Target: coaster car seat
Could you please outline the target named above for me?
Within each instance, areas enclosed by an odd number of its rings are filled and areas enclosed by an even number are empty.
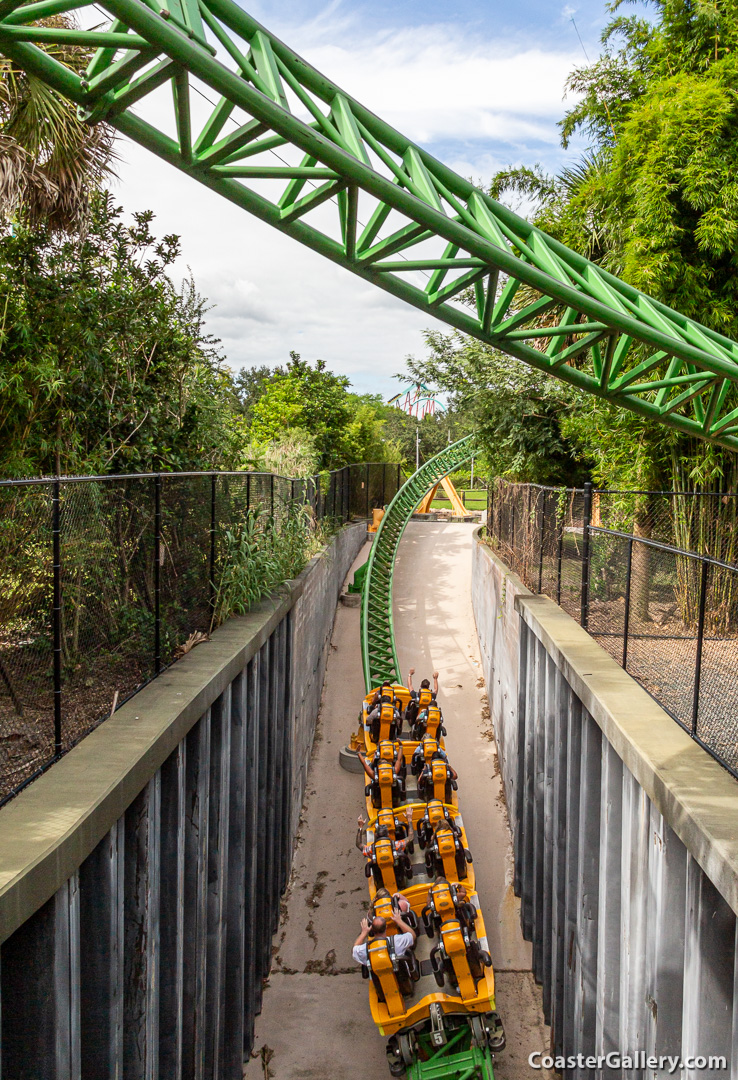
[[[392,919],[392,913],[399,913],[399,903],[386,889],[382,889],[376,894],[370,909],[370,918],[379,917],[386,919],[388,933],[393,935],[398,931]],[[417,932],[418,926],[417,916],[411,910],[406,913],[402,913],[402,918],[405,923]]]
[[[460,923],[457,919],[453,918],[443,921],[440,930],[441,942],[431,950],[430,959],[433,972],[438,986],[442,988],[446,979],[458,990],[463,1001],[476,997],[478,983],[484,975],[484,969],[492,965],[491,957]]]
[[[421,914],[422,923],[428,937],[433,938],[440,932],[441,926],[446,920],[456,918],[464,930],[468,930],[471,936],[474,931],[474,926],[478,913],[473,903],[467,900],[459,900],[456,887],[453,883],[443,880],[434,883],[429,890],[428,897],[428,902]]]
[[[420,774],[424,766],[432,761],[433,754],[437,752],[439,748],[437,740],[430,736],[426,736],[420,741],[419,745],[414,752],[411,761],[411,771],[416,777]]]
[[[377,815],[375,824],[376,828],[383,826],[387,828],[389,836],[393,841],[405,839],[408,835],[407,818],[404,816],[396,816],[394,812],[390,809],[379,809]],[[412,842],[408,849],[412,853],[414,849]]]
[[[372,730],[371,728],[372,741],[376,743],[386,740],[394,741],[399,733],[399,722],[397,713],[393,704],[385,703],[380,706],[379,714],[372,721]]]
[[[467,863],[473,861],[469,850],[464,848],[460,838],[446,822],[443,827],[437,829],[427,846],[425,853],[426,868],[429,876],[435,876],[444,877],[450,880],[463,880],[468,876]]]
[[[412,729],[412,737],[419,740],[426,734],[430,735],[433,739],[439,739],[441,735],[446,735],[446,730],[442,722],[442,716],[440,708],[437,704],[433,703],[419,713]]]
[[[451,791],[459,789],[456,781],[451,779],[450,769],[445,761],[438,759],[425,765],[419,775],[418,780],[418,795],[427,801],[434,799],[447,803],[451,802]]]
[[[380,759],[375,766],[375,777],[365,786],[365,794],[371,798],[372,806],[376,809],[391,809],[400,805],[403,795],[403,780],[395,774],[391,763]]]
[[[392,741],[388,740],[384,740],[379,743],[373,759],[372,763],[375,768],[379,761],[387,761],[394,768],[397,758],[402,751],[402,745],[398,740]],[[407,770],[407,765],[403,757],[403,764],[398,774],[403,782],[403,794]]]
[[[393,842],[388,838],[375,840],[371,847],[371,853],[368,857],[365,869],[366,877],[373,877],[377,889],[385,888],[391,893],[401,891],[408,879],[412,878],[413,872],[409,854],[397,851]]]
[[[411,728],[416,722],[419,712],[427,708],[433,702],[433,697],[430,688],[421,688],[417,693],[417,698],[411,698],[405,711],[405,717],[408,724]]]
[[[456,831],[452,812],[439,800],[432,799],[427,804],[424,816],[418,821],[416,830],[420,848],[424,850],[432,838],[436,827],[439,821],[446,820],[452,828]]]
[[[419,966],[411,950],[399,958],[395,954],[391,938],[378,938],[367,943],[368,964],[362,971],[363,978],[371,978],[377,994],[378,1000],[386,1005],[390,1017],[401,1016],[405,1011],[404,997],[413,995],[413,984],[419,980],[420,976]]]

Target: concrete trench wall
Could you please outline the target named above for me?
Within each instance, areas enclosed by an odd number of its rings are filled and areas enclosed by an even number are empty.
[[[484,544],[473,544],[473,602],[514,839],[516,892],[520,897],[524,937],[533,942],[534,973],[542,985],[546,1020],[551,1024],[553,1054],[566,1058],[581,1054],[585,1060],[563,1063],[567,1077],[623,1076],[738,1077],[738,785],[574,621],[546,597],[532,595]],[[645,1055],[619,1069],[614,1061],[585,1061],[612,1053]],[[708,1058],[704,1069],[688,1059]],[[673,1066],[658,1058],[676,1058]]]
[[[343,581],[367,534],[363,523],[343,529],[325,554],[312,562],[297,581],[243,618],[233,619],[124,706],[0,813],[0,1077],[4,1080],[240,1080],[271,959],[271,941],[290,867],[337,598]]]

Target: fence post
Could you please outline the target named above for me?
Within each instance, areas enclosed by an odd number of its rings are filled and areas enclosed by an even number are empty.
[[[531,501],[532,489],[530,484],[528,484],[526,494],[526,517],[523,538],[523,578],[532,581],[532,573],[528,573],[528,553],[532,554],[532,539],[529,539],[532,533],[531,522]]]
[[[386,473],[387,465],[383,463],[382,470],[382,479],[381,502],[381,508],[383,509],[385,505],[386,501]]]
[[[250,512],[250,507],[251,485],[251,473],[247,471],[246,478],[246,492],[247,512],[247,516]]]
[[[590,532],[592,501],[592,492],[593,486],[591,482],[586,482],[584,486],[584,510],[583,533],[582,566],[581,593],[581,605],[580,618],[581,626],[586,629],[588,624],[589,604],[590,556]]]
[[[397,465],[396,492],[400,490],[401,484],[401,465],[399,462]]]
[[[627,663],[628,641],[630,614],[631,583],[632,575],[632,566],[633,538],[631,537],[628,542],[626,565],[625,613],[624,617],[623,640],[622,665],[623,669],[627,671]]]
[[[544,555],[545,519],[547,492],[543,491],[543,503],[541,511],[541,520],[539,534],[539,556],[538,579],[538,594],[542,592],[543,559]]]
[[[564,518],[564,514],[560,513],[560,496],[557,496],[556,514],[557,530],[557,588],[556,601],[559,606],[561,605],[562,562],[563,558]]]
[[[274,524],[274,474],[270,472],[270,494],[271,516],[272,528]]]
[[[212,611],[215,605],[215,575],[216,553],[216,518],[217,474],[213,473],[211,477],[211,496],[210,519],[210,545],[209,568],[209,605]]]
[[[61,579],[60,508],[60,479],[54,481],[52,493],[52,551],[53,573],[53,600],[52,615],[53,637],[53,690],[54,712],[54,757],[60,757],[62,750],[62,658],[61,623],[62,587]]]
[[[370,496],[369,492],[370,480],[370,466],[367,462],[365,470],[366,498],[366,516],[368,520],[370,516]]]
[[[488,482],[487,491],[487,522],[486,520],[487,535],[492,537],[494,528],[494,496],[492,487]]]
[[[161,669],[161,534],[161,487],[162,483],[161,474],[157,473],[154,479],[155,502],[154,511],[154,660],[154,672],[158,675]]]
[[[705,615],[709,564],[706,559],[702,559],[697,637],[697,645],[695,667],[695,675],[693,697],[692,726],[692,734],[697,735],[702,661]]]

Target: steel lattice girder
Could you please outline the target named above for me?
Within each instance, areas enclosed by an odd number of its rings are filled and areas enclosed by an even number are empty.
[[[80,114],[91,123],[103,119],[212,189],[353,272],[453,326],[576,387],[677,430],[738,449],[738,345],[629,286],[519,218],[397,132],[315,70],[230,0],[99,0],[38,0],[24,5],[0,0],[0,51],[80,106]],[[83,79],[61,64],[46,50],[59,41],[98,49]],[[63,13],[74,14],[79,23],[96,21],[101,7],[112,17],[108,31],[34,26],[36,20]],[[162,93],[174,135],[163,131]]]
[[[361,596],[361,640],[363,669],[367,692],[385,681],[402,682],[394,636],[392,605],[393,579],[396,553],[404,530],[414,511],[428,491],[444,477],[470,460],[475,450],[475,435],[470,435],[447,447],[419,468],[398,491],[389,506],[378,528],[369,557]]]

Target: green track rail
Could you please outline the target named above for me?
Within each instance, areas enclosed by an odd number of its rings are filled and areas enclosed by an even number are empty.
[[[427,1062],[418,1061],[408,1070],[408,1080],[494,1080],[493,1068],[489,1052],[471,1046],[467,1051],[446,1055],[442,1052],[435,1055]]]
[[[395,558],[402,534],[413,513],[428,491],[445,476],[469,461],[475,451],[475,435],[470,435],[447,447],[423,465],[402,486],[390,504],[378,529],[367,564],[367,570],[362,590],[361,623],[362,658],[366,690],[385,681],[402,682],[395,644],[392,611],[392,595]]]

